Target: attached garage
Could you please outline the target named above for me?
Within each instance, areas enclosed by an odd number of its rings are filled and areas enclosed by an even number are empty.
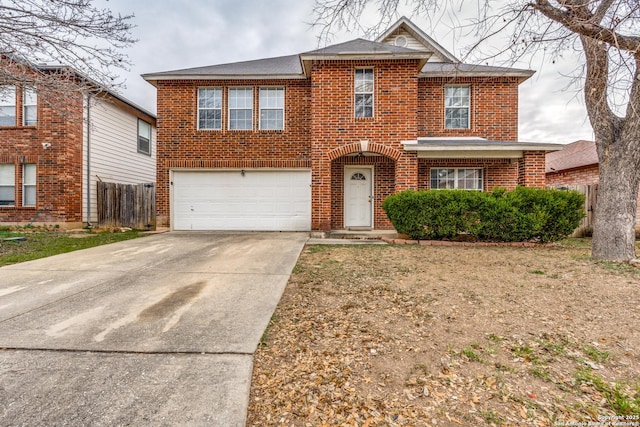
[[[260,231],[307,231],[311,229],[311,172],[305,169],[285,170],[251,170],[205,170],[201,171],[187,170],[173,170],[171,180],[171,194],[172,229],[177,230],[237,230]]]

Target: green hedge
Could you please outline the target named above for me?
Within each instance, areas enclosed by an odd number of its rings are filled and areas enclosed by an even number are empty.
[[[518,187],[510,193],[500,188],[490,193],[459,190],[404,191],[388,197],[383,202],[382,206],[397,231],[418,240],[433,239],[453,239],[464,233],[479,240],[490,241],[527,241],[550,242],[565,238],[575,230],[584,216],[584,196],[578,192],[524,187]]]

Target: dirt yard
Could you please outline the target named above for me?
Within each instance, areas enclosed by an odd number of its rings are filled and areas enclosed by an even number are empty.
[[[522,248],[501,247],[383,246],[306,246],[256,355],[247,425],[320,426],[465,426],[502,425],[507,426],[630,425],[640,426],[640,270],[624,265],[591,261],[587,242],[578,240],[550,247]]]

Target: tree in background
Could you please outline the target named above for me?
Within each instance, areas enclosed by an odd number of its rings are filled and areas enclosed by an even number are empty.
[[[0,0],[0,84],[34,87],[41,93],[48,93],[44,100],[64,99],[63,95],[91,88],[94,92],[98,88],[114,89],[118,87],[116,70],[127,69],[130,63],[121,51],[135,42],[130,33],[132,15],[115,16],[109,10],[96,7],[91,0]]]
[[[640,173],[640,3],[636,0],[555,0],[509,1],[483,0],[476,2],[454,2],[453,8],[460,10],[476,7],[477,17],[473,25],[475,33],[479,40],[471,49],[485,45],[499,35],[509,34],[510,39],[499,53],[509,53],[512,61],[527,57],[541,50],[552,60],[567,50],[577,50],[585,62],[580,76],[589,120],[594,131],[600,167],[600,178],[592,245],[592,256],[597,259],[628,261],[635,259],[635,221]],[[385,25],[397,17],[400,0],[315,0],[315,25],[320,27],[323,37],[329,37],[334,30],[355,27],[364,13],[375,7],[380,18],[379,24]],[[437,15],[447,2],[432,0],[406,0],[405,4],[413,6],[413,13],[430,18]]]

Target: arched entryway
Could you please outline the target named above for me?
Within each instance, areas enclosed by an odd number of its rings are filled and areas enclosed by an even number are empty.
[[[331,229],[394,229],[381,206],[384,199],[395,192],[396,161],[403,154],[396,149],[384,145],[362,142],[335,148],[329,155],[331,162]]]

